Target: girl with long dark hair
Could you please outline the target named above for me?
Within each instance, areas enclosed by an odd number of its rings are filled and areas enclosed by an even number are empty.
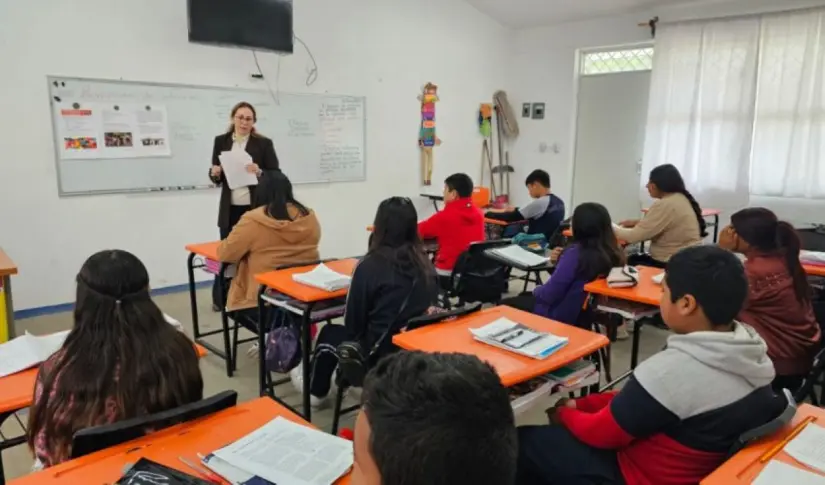
[[[140,260],[128,252],[108,249],[95,254],[86,261],[77,277],[77,294],[74,315],[74,326],[61,349],[41,365],[37,379],[33,407],[29,417],[28,442],[39,462],[48,467],[70,459],[73,434],[85,428],[112,423],[179,407],[202,399],[203,383],[194,345],[186,336],[167,323],[162,312],[150,298],[148,273]]]
[[[663,268],[671,256],[683,248],[700,244],[707,235],[705,221],[698,203],[686,188],[683,178],[675,166],[667,164],[654,168],[650,173],[647,188],[650,196],[656,200],[649,209],[645,217],[640,220],[630,220],[621,222],[615,232],[617,238],[631,244],[650,240],[650,253],[630,256],[629,263],[633,265],[639,264]]]
[[[238,264],[237,272],[231,283],[227,299],[227,310],[234,311],[257,308],[258,286],[253,277],[282,265],[315,261],[319,259],[318,247],[321,235],[320,224],[314,212],[295,199],[291,182],[281,171],[269,170],[262,173],[253,204],[254,209],[244,214],[228,236],[218,248],[217,255],[221,262]]]
[[[318,337],[313,362],[311,389],[311,404],[316,407],[323,405],[331,390],[331,382],[337,363],[335,352],[338,346],[345,341],[359,341],[367,353],[373,348],[382,336],[392,328],[396,333],[412,318],[422,315],[436,302],[438,293],[435,269],[425,253],[417,228],[418,215],[415,208],[409,198],[393,197],[383,201],[379,206],[374,222],[374,229],[368,252],[355,269],[348,294],[343,326],[328,324],[321,331]],[[302,389],[302,370],[300,366],[289,373],[297,389]],[[392,351],[391,345],[382,346],[381,352]]]
[[[805,272],[799,259],[801,247],[800,238],[791,224],[779,220],[774,213],[764,208],[747,208],[732,215],[730,224],[720,234],[719,246],[744,254],[747,258],[744,264],[749,283],[749,295],[739,316],[740,320],[754,327],[768,344],[768,354],[774,364],[777,376],[773,386],[777,389],[787,388],[793,391],[797,389],[810,369],[815,353],[820,347],[820,328],[815,318],[811,300],[812,295]]]
[[[550,280],[534,289],[533,294],[502,302],[561,322],[576,325],[582,307],[586,296],[584,285],[598,278],[606,276],[613,267],[622,266],[625,262],[624,254],[620,248],[612,229],[610,215],[605,207],[597,203],[584,203],[575,208],[572,218],[572,244],[563,251],[558,259],[555,270]]]

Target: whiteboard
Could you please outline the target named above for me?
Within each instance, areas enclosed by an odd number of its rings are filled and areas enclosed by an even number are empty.
[[[227,131],[231,108],[240,101],[250,102],[257,110],[257,131],[273,140],[282,171],[295,183],[319,183],[364,180],[366,167],[366,101],[364,97],[317,94],[280,93],[276,96],[267,91],[232,88],[163,84],[48,76],[49,100],[51,107],[59,191],[61,196],[124,192],[195,189],[209,187],[208,170],[210,166],[214,137]],[[84,103],[110,103],[114,106],[135,105],[164,109],[167,116],[170,155],[135,158],[117,158],[79,159],[63,156],[63,141],[58,127],[61,109],[83,108]]]

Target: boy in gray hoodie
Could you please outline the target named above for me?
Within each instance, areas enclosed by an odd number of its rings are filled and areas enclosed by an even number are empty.
[[[664,350],[642,363],[619,392],[593,395],[581,399],[561,401],[551,412],[551,426],[520,428],[519,484],[532,485],[624,484],[629,485],[695,485],[723,463],[729,450],[740,435],[775,418],[784,409],[785,401],[773,393],[770,385],[774,377],[774,367],[767,355],[767,346],[753,328],[734,320],[743,305],[747,292],[747,284],[742,265],[732,253],[713,246],[701,246],[684,249],[672,257],[668,264],[660,307],[663,320],[673,332]]]

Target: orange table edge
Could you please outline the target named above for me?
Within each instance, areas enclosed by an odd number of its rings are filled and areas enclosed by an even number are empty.
[[[527,220],[511,221],[507,221],[484,217],[484,223],[493,225],[502,226],[506,226],[518,224],[524,224],[528,222]]]
[[[245,436],[279,416],[306,426],[312,426],[300,417],[268,398],[258,398],[200,419],[182,424],[73,460],[55,466],[11,481],[9,485],[31,485],[68,484],[101,485],[114,483],[123,473],[123,469],[126,464],[135,462],[144,457],[189,474],[194,473],[178,458],[182,456],[193,462],[198,462],[197,453],[208,454]],[[337,481],[335,485],[345,485],[351,482],[348,474]]]
[[[30,406],[33,404],[33,395],[39,366],[38,366],[4,377],[0,378],[0,414],[6,413],[15,412]],[[203,347],[195,343],[195,347],[199,358],[203,357],[207,354],[207,350]]]
[[[608,345],[609,341],[605,336],[506,306],[498,306],[448,322],[429,326],[395,335],[392,342],[402,349],[429,352],[454,352],[474,355],[494,366],[504,386],[511,386],[548,373],[589,355]],[[474,339],[468,329],[481,327],[503,317],[525,325],[533,329],[569,338],[569,344],[545,359],[535,359],[488,345]]]
[[[825,266],[803,264],[803,268],[806,274],[812,276],[820,276],[825,277]]]
[[[310,271],[318,265],[310,265],[299,267],[277,270],[255,275],[256,281],[260,284],[304,303],[312,303],[346,296],[348,292],[348,287],[334,292],[330,292],[299,283],[293,280],[293,275]],[[358,260],[351,258],[331,261],[323,263],[334,271],[347,275],[352,275]]]
[[[818,408],[807,404],[801,404],[792,422],[774,435],[761,440],[754,444],[747,447],[732,457],[705,479],[701,481],[701,485],[738,485],[751,484],[768,463],[759,463],[760,457],[767,451],[779,443],[793,431],[794,427],[809,416],[815,416],[818,420],[806,426],[825,426],[825,409]],[[806,468],[797,463],[787,453],[783,451],[776,455],[774,459],[816,474],[812,469]]]
[[[634,287],[628,288],[613,288],[609,287],[605,278],[599,279],[585,285],[584,290],[589,293],[643,304],[653,306],[659,306],[662,293],[662,286],[652,281],[652,277],[665,271],[662,269],[644,266],[636,266],[639,273],[639,284]]]
[[[186,245],[185,249],[191,253],[204,257],[211,260],[218,261],[217,252],[218,248],[222,241],[213,241],[213,242],[193,244]]]

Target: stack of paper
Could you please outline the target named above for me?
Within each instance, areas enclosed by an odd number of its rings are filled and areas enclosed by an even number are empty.
[[[255,476],[280,485],[329,485],[349,471],[353,463],[353,451],[352,442],[293,422],[279,417],[236,442],[214,452],[213,455],[219,459],[224,466],[233,467],[233,476],[244,477]],[[215,465],[210,458],[205,464]]]
[[[813,469],[825,472],[825,428],[812,423],[807,425],[799,435],[798,435],[785,446],[784,451],[799,462]]]
[[[46,360],[60,348],[68,335],[69,331],[65,331],[39,337],[27,333],[6,343],[0,344],[0,377],[4,377],[27,369],[37,365]]]
[[[549,333],[536,331],[524,325],[512,321],[506,318],[501,318],[480,328],[470,329],[475,339],[490,345],[537,359],[544,359],[568,344],[568,338],[553,335]]]
[[[594,375],[598,376],[598,372],[594,364],[587,360],[581,360],[570,363],[566,366],[549,373],[548,375],[550,379],[564,387],[569,388],[580,385],[583,382],[587,381],[590,377]]]
[[[821,252],[814,251],[802,250],[800,253],[800,261],[804,264],[814,265],[825,266],[825,253]]]
[[[825,485],[825,476],[817,475],[807,471],[779,461],[771,461],[762,471],[752,485],[778,485],[782,484],[805,485]]]
[[[548,262],[549,258],[538,255],[523,248],[518,245],[512,245],[493,249],[489,251],[511,262],[527,267],[532,267],[544,265]]]
[[[337,272],[333,270],[321,263],[312,270],[306,273],[293,274],[293,280],[299,283],[327,291],[332,292],[349,287],[351,281],[351,277]]]

